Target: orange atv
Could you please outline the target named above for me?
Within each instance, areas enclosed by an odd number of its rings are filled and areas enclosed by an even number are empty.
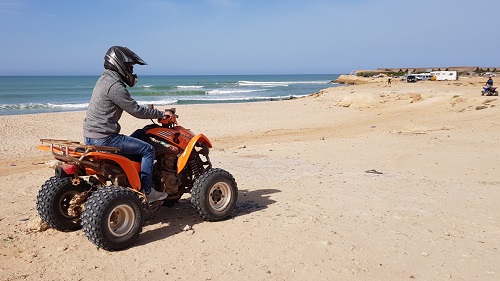
[[[133,136],[141,138],[155,147],[155,162],[153,168],[153,186],[156,190],[168,193],[167,199],[149,204],[141,191],[140,172],[140,156],[120,154],[119,148],[100,146],[84,145],[77,142],[64,140],[42,139],[39,149],[50,151],[59,162],[55,169],[55,175],[46,181],[42,186],[37,197],[37,210],[43,221],[53,228],[62,231],[72,231],[82,228],[88,239],[101,248],[112,251],[123,249],[131,245],[139,236],[146,216],[159,209],[160,205],[170,205],[176,203],[184,193],[191,193],[191,203],[202,218],[208,221],[219,221],[228,218],[236,205],[238,192],[236,183],[232,175],[223,169],[212,167],[209,157],[209,150],[212,146],[209,140],[202,134],[195,135],[190,130],[176,124],[175,108],[171,108],[165,118],[134,132]]]

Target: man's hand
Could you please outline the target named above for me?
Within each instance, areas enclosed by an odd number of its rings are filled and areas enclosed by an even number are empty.
[[[163,117],[161,118],[159,118],[158,122],[160,122],[163,124],[177,124],[176,117],[175,113],[173,113],[170,111],[167,110],[163,112]]]

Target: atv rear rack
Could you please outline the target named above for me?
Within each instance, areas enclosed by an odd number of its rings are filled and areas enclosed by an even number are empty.
[[[91,166],[96,166],[96,164],[82,160],[91,152],[101,151],[117,153],[121,149],[114,147],[101,146],[89,145],[84,145],[77,141],[66,140],[50,139],[39,139],[44,144],[50,144],[49,149],[43,149],[47,146],[39,146],[40,149],[49,150],[54,156],[58,160],[66,162],[73,162],[77,164],[85,164]]]

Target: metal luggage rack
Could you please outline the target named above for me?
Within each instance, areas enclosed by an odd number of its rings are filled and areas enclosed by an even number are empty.
[[[44,144],[50,144],[50,152],[54,155],[56,159],[63,161],[67,161],[79,163],[82,163],[82,161],[89,152],[99,151],[116,153],[121,149],[114,147],[88,145],[82,144],[77,141],[66,140],[50,139],[39,139]],[[78,158],[69,154],[77,154],[82,156]]]

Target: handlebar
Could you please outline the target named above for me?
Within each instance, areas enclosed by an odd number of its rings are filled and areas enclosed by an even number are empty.
[[[176,110],[175,108],[171,108],[169,109],[165,109],[165,113],[163,117],[158,119],[158,122],[165,126],[170,126],[177,125],[177,120],[176,120],[179,116],[175,114]]]
[[[177,121],[176,118],[180,117],[176,114],[176,108],[171,108],[169,109],[165,109],[165,113],[163,117],[162,118],[158,118],[158,122],[163,125],[166,126],[170,126],[177,125]],[[153,109],[154,107],[153,103],[146,106],[150,109]]]
[[[174,113],[176,113],[176,108],[171,108],[169,109],[165,109],[165,112],[171,112],[176,118],[180,117]]]

